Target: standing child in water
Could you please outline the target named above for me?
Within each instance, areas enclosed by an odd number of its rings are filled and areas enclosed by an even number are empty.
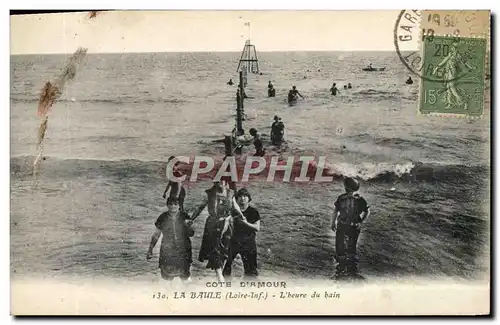
[[[169,198],[176,199],[179,204],[180,211],[184,211],[184,202],[186,194],[186,191],[181,182],[174,181],[170,179],[163,194],[163,198],[166,199],[166,193],[170,190]],[[172,162],[175,158],[175,156],[170,156],[167,163],[167,168],[172,168],[172,173],[174,177],[178,178],[182,177],[182,173],[179,169],[179,162],[177,161]],[[173,162],[173,166],[171,166],[172,164]]]
[[[365,199],[355,192],[359,190],[359,183],[354,179],[349,177],[344,180],[345,193],[338,196],[335,204],[331,228],[336,234],[336,258],[338,263],[337,270],[337,275],[356,275],[358,271],[357,264],[357,255],[356,248],[361,229],[361,224],[370,216],[370,209]]]
[[[188,214],[179,210],[179,206],[176,199],[169,197],[167,201],[167,212],[162,213],[155,222],[156,229],[152,236],[147,256],[148,261],[153,257],[153,250],[160,237],[162,237],[159,260],[159,265],[162,279],[169,281],[176,277],[180,277],[184,281],[190,282],[190,269],[192,262],[192,249],[190,237],[194,236],[194,231],[192,228],[192,222],[189,218]]]

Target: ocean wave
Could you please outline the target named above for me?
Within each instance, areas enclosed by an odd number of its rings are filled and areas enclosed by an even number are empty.
[[[372,134],[365,133],[361,133],[346,137],[358,143],[369,143],[370,145],[374,145],[383,147],[396,148],[411,148],[414,150],[422,149],[427,147],[426,143],[420,139],[414,138],[386,137],[382,137]],[[437,142],[438,146],[447,145],[447,142],[444,144]],[[442,139],[442,142],[447,141],[450,139]]]
[[[327,162],[323,165],[319,165],[315,159],[306,169],[306,176],[314,183],[316,176],[331,177],[333,181],[339,181],[346,177],[353,177],[367,183],[399,182],[443,182],[462,183],[472,179],[483,179],[489,177],[490,167],[483,165],[454,165],[430,164],[418,162],[388,163],[361,163],[355,164]],[[46,157],[40,169],[40,174],[47,173],[48,176],[63,177],[69,178],[83,176],[90,177],[118,177],[129,178],[133,177],[148,178],[166,178],[166,161],[148,161],[132,159],[115,160],[66,159]],[[19,156],[11,158],[10,176],[19,177],[24,177],[32,174],[34,156]],[[288,180],[292,182],[298,177],[304,174],[302,166],[303,162],[296,157],[288,157],[291,163]],[[214,161],[214,168],[209,172],[197,175],[196,181],[205,181],[213,179],[219,170],[223,161],[222,155],[217,157],[211,157]],[[265,156],[266,164],[260,173],[250,175],[249,181],[265,181],[269,176],[271,157]],[[181,169],[188,178],[192,177],[194,156],[190,158],[190,164],[182,164]],[[245,167],[246,160],[237,159],[235,165],[239,181],[242,177]],[[273,181],[278,182],[282,181],[286,171],[277,170]],[[285,166],[287,161],[282,159],[278,159],[278,165]],[[202,169],[207,165],[201,164]],[[257,167],[255,162],[253,168]]]
[[[386,137],[375,134],[362,133],[348,136],[346,138],[353,141],[358,144],[363,143],[369,144],[373,146],[377,146],[391,148],[399,148],[416,150],[427,149],[433,149],[439,152],[439,151],[452,149],[457,146],[470,145],[476,145],[487,140],[478,136],[470,135],[465,135],[462,137],[457,137],[453,138],[449,136],[434,135],[430,135],[424,138],[411,135],[405,138],[397,137]]]
[[[395,99],[399,100],[404,94],[398,91],[387,91],[372,89],[368,89],[366,90],[362,90],[352,93],[356,96],[359,96],[365,98],[370,98],[371,100],[375,99],[380,100],[388,100]]]

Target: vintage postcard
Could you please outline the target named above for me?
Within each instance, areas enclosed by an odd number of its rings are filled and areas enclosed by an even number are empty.
[[[490,315],[490,203],[490,11],[477,10],[400,10],[388,11],[114,11],[11,15],[10,162],[11,205],[10,226],[11,314],[17,315]]]

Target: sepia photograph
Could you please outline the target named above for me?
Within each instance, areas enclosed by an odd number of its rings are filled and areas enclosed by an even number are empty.
[[[10,14],[10,313],[14,315],[486,315],[490,314],[491,177],[490,10],[397,10],[121,10]]]

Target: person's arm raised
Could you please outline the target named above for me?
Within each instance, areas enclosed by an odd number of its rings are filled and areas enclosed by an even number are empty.
[[[202,204],[200,204],[196,210],[193,213],[190,219],[192,220],[190,221],[194,221],[200,214],[205,208],[208,204],[208,199],[205,199]]]

